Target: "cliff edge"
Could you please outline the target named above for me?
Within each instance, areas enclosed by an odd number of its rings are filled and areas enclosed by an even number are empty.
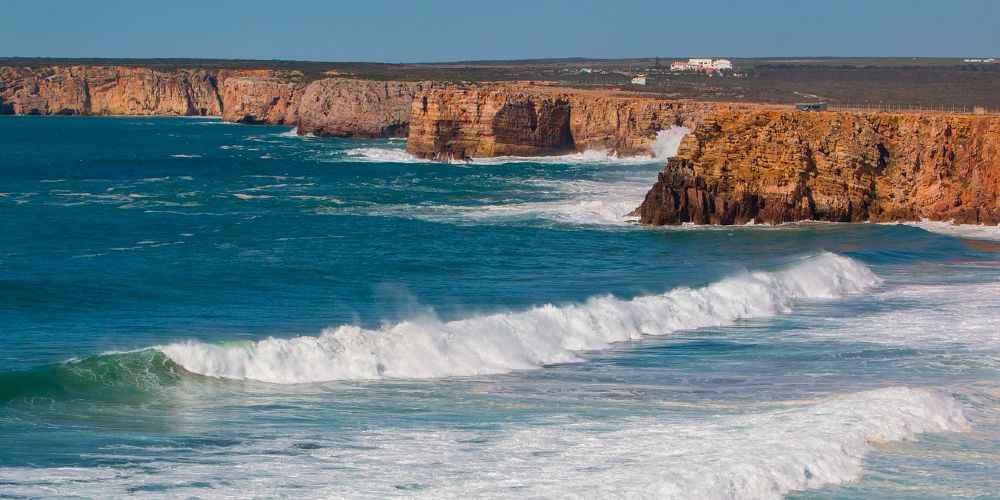
[[[322,136],[349,137],[407,137],[410,123],[411,104],[416,94],[434,87],[430,82],[373,81],[344,78],[328,78],[312,82],[305,89],[299,105],[298,133]]]
[[[222,106],[216,89],[217,79],[215,72],[200,70],[182,70],[166,72],[143,68],[82,66],[28,68],[0,67],[0,113],[47,115],[171,115],[176,116],[199,115],[220,115]]]
[[[621,155],[651,155],[656,133],[675,125],[692,126],[708,111],[724,105],[681,101],[671,101],[639,96],[620,96],[605,92],[513,84],[493,84],[469,86],[439,86],[418,95],[413,101],[407,151],[419,157],[444,160],[513,155],[520,156],[540,156],[598,149]]]
[[[1000,117],[938,114],[906,114],[806,113],[789,110],[760,110],[735,112],[717,111],[706,116],[683,141],[677,156],[669,161],[636,213],[642,223],[656,225],[687,223],[710,224],[778,223],[805,220],[856,222],[900,221],[925,219],[977,224],[1000,224]]]

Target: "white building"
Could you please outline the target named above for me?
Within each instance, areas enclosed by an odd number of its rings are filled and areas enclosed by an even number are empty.
[[[733,63],[727,59],[716,59],[716,60],[705,58],[690,58],[687,62],[677,61],[671,63],[671,71],[690,71],[709,72],[727,70],[733,70]]]
[[[638,74],[631,79],[631,83],[635,85],[646,85],[647,80],[645,79],[647,78],[645,74]]]
[[[712,68],[718,70],[732,70],[733,66],[731,61],[727,59],[717,59],[712,62]]]

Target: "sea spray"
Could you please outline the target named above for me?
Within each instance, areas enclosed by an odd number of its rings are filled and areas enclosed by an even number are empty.
[[[743,273],[699,289],[679,288],[666,293],[624,300],[610,296],[594,297],[582,303],[559,306],[548,304],[520,312],[498,313],[445,322],[431,317],[409,320],[372,330],[354,326],[341,326],[324,330],[321,335],[220,345],[192,341],[164,345],[157,348],[188,371],[208,376],[278,383],[303,383],[339,380],[394,378],[428,378],[503,373],[521,369],[535,369],[547,364],[581,362],[580,351],[605,349],[614,343],[640,339],[646,335],[666,335],[676,331],[731,324],[739,320],[766,317],[788,312],[796,300],[836,298],[868,289],[881,281],[867,267],[849,258],[829,253],[810,257],[781,271]]]
[[[690,132],[686,127],[675,126],[659,132],[652,148],[656,156],[619,157],[604,151],[591,150],[567,155],[546,157],[504,157],[475,159],[463,164],[477,165],[498,165],[524,163],[584,166],[600,169],[630,167],[628,172],[616,172],[613,178],[597,180],[562,180],[551,183],[553,191],[559,193],[561,199],[550,201],[485,205],[479,206],[400,207],[396,209],[383,207],[387,212],[439,222],[484,222],[517,219],[542,219],[559,223],[578,225],[620,226],[635,219],[629,215],[640,205],[664,162],[676,154],[682,140]],[[424,162],[400,149],[378,148],[358,148],[345,152],[350,156],[378,162]]]
[[[506,156],[475,158],[464,160],[457,160],[451,163],[474,165],[496,165],[526,163],[545,164],[589,165],[615,164],[613,165],[659,163],[676,155],[680,143],[690,130],[680,126],[671,126],[670,128],[659,131],[651,147],[654,155],[621,156],[607,150],[596,149],[560,155],[542,156]],[[382,163],[433,163],[432,161],[415,156],[398,147],[384,147],[370,146],[346,149],[343,153],[343,160]]]

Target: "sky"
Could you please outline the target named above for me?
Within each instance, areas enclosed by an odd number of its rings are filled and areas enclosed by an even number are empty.
[[[1000,1],[992,0],[681,0],[618,0],[614,1],[560,0],[434,1],[322,0],[2,0],[3,25],[0,29],[0,57],[221,58],[335,61],[417,62],[566,57],[613,58],[636,57],[766,57],[789,56],[958,57],[1000,57]]]

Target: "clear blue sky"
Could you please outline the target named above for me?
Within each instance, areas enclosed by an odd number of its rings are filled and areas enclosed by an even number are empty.
[[[4,0],[0,9],[4,16],[0,30],[0,56],[101,57],[184,57],[403,62],[560,57],[592,57],[601,58],[669,56],[1000,56],[1000,0],[742,0],[622,0],[601,2],[582,0],[488,1],[276,0]]]

